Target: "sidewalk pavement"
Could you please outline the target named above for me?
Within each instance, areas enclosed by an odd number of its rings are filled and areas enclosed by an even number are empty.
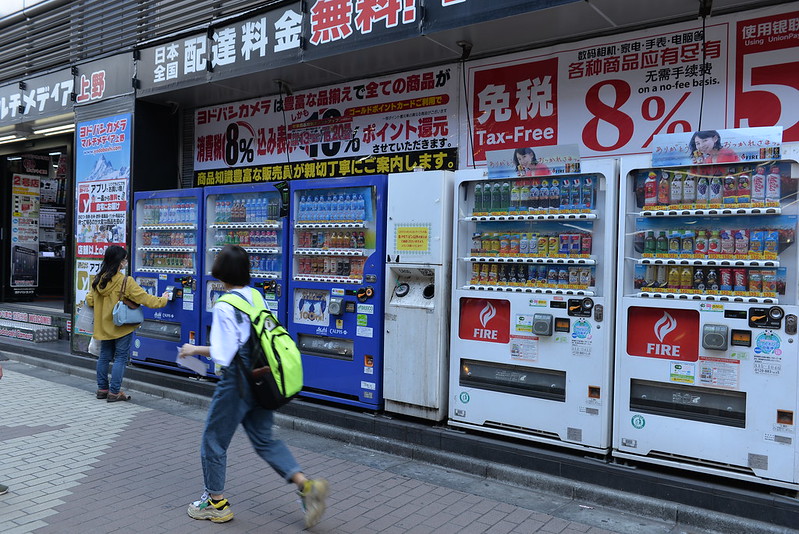
[[[226,493],[235,513],[234,521],[220,525],[188,518],[185,507],[203,492],[198,448],[206,409],[129,390],[132,402],[109,404],[94,398],[94,381],[10,360],[3,362],[5,376],[0,382],[0,483],[10,486],[9,493],[0,497],[0,533],[70,534],[122,532],[136,534],[227,532],[295,533],[303,531],[303,515],[293,485],[284,483],[252,450],[243,431],[238,432],[229,449]],[[457,533],[636,534],[641,533],[698,534],[713,531],[694,529],[625,512],[450,470],[290,429],[276,427],[276,434],[287,442],[308,476],[328,478],[331,485],[327,514],[312,533]],[[754,523],[739,532],[762,532]]]

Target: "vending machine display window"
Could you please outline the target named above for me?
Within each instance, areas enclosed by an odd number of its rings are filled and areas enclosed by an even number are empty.
[[[788,272],[779,259],[795,242],[796,215],[784,213],[779,200],[795,197],[797,180],[791,179],[791,165],[787,162],[737,164],[721,169],[717,166],[701,166],[637,170],[629,185],[634,188],[634,211],[627,213],[633,240],[628,261],[634,262],[630,292],[641,296],[774,303],[786,292]]]
[[[197,275],[197,229],[198,205],[195,199],[183,197],[172,198],[160,198],[138,201],[141,205],[137,207],[137,228],[136,267],[138,272],[163,273]]]
[[[206,232],[207,246],[206,251],[205,274],[209,276],[215,257],[225,245],[240,245],[250,254],[251,275],[256,278],[272,280],[282,277],[282,223],[280,219],[280,203],[277,192],[264,192],[242,192],[223,194],[211,194],[207,196],[208,228]]]
[[[361,284],[364,280],[364,265],[368,256],[374,251],[375,239],[374,201],[376,197],[374,187],[343,187],[334,189],[311,190],[299,197],[294,228],[294,280],[306,281],[334,282],[348,284]]]

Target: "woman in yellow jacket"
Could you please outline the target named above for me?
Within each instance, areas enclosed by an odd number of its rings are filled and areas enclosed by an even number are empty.
[[[163,308],[168,302],[166,291],[161,297],[150,295],[139,286],[132,277],[127,277],[121,272],[127,265],[127,251],[120,246],[112,245],[107,248],[99,272],[93,280],[90,291],[85,300],[86,304],[94,307],[94,330],[93,337],[101,342],[101,348],[96,367],[98,389],[95,396],[99,399],[107,399],[107,402],[128,401],[130,397],[121,391],[121,385],[128,360],[132,333],[139,325],[128,325],[116,326],[113,321],[113,310],[120,297],[123,281],[128,278],[122,297],[151,308]],[[109,385],[108,370],[112,358],[114,362]]]

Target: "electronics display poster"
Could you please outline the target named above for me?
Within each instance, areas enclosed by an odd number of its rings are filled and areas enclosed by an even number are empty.
[[[128,113],[77,123],[75,135],[75,174],[76,184],[75,225],[73,229],[76,245],[75,258],[75,303],[83,302],[91,280],[98,271],[106,248],[111,244],[125,246],[127,241],[127,212],[128,208],[131,155],[132,116]],[[71,342],[72,350],[86,352],[85,338],[74,335]]]
[[[124,246],[128,240],[126,236],[131,154],[131,114],[123,114],[92,121],[78,123],[76,131],[77,138],[76,155],[76,229],[77,257],[90,258],[102,258],[106,248],[112,244]]]
[[[462,151],[461,168],[487,162],[487,152],[522,147],[539,147],[578,143],[583,157],[602,157],[650,153],[656,135],[713,130],[782,126],[784,142],[799,141],[799,78],[796,59],[799,48],[799,13],[795,3],[711,17],[703,30],[701,19],[470,62],[467,67],[467,99],[472,128],[462,128],[460,146],[466,147],[470,131],[474,152]]]
[[[18,288],[32,288],[38,285],[39,224],[40,198],[40,179],[37,175],[17,174],[12,174],[12,200],[11,235],[10,241],[11,251],[10,257],[11,263],[10,287]]]
[[[457,144],[459,129],[457,103],[459,70],[456,64],[297,92],[291,95],[276,95],[198,109],[195,114],[195,182],[199,185],[220,185],[217,176],[227,183],[225,174],[208,171],[226,169],[247,169],[248,177],[230,172],[230,183],[245,183],[249,181],[346,176],[356,174],[400,172],[410,165],[429,170],[454,170],[458,163],[450,157]],[[269,176],[250,176],[260,165],[268,169]],[[290,162],[288,177],[283,174],[283,164]],[[281,165],[277,170],[268,165]]]
[[[100,260],[82,259],[77,259],[75,273],[76,281],[75,304],[74,314],[77,316],[79,306],[85,302],[86,296],[91,291],[91,284],[98,273],[102,262]],[[88,335],[89,332],[78,331],[76,332]]]

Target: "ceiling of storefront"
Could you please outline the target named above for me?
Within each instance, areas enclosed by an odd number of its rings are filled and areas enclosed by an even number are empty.
[[[512,51],[538,48],[560,43],[658,26],[664,24],[699,19],[699,9],[704,0],[584,0],[437,33],[403,41],[346,53],[227,80],[200,85],[166,94],[153,95],[146,100],[158,102],[173,102],[188,108],[246,99],[279,92],[276,80],[284,80],[291,89],[299,90],[427,66],[457,62],[461,57],[460,40],[472,43],[470,59],[494,56]],[[776,1],[712,0],[712,11],[706,22],[712,23],[713,15],[780,3]]]

